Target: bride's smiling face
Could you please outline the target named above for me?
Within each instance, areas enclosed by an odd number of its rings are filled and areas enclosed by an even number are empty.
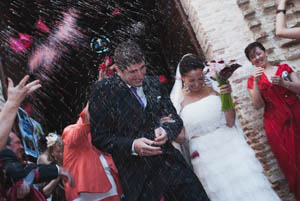
[[[205,82],[203,73],[202,69],[194,69],[196,70],[192,70],[185,74],[184,78],[183,76],[183,80],[185,84],[185,85],[190,91],[191,92],[196,92],[200,90],[204,85]]]

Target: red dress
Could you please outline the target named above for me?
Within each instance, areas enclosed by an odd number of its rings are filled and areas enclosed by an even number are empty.
[[[264,120],[266,135],[273,152],[278,161],[279,165],[281,168],[288,181],[290,190],[294,193],[298,201],[300,201],[300,176],[299,172],[300,164],[300,101],[296,94],[283,87],[274,85],[269,80],[264,73],[259,80],[259,88],[265,103],[264,116]],[[294,71],[286,64],[278,65],[278,69],[276,73],[277,76],[281,76],[282,72],[286,71],[290,73]],[[248,79],[248,88],[253,90],[253,84],[254,78],[253,76]]]

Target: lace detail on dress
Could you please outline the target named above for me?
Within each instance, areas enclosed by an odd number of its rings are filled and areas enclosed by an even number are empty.
[[[202,136],[207,134],[217,129],[222,127],[226,127],[226,121],[224,113],[221,110],[221,105],[220,96],[210,95],[198,101],[185,106],[182,111],[180,115],[183,120],[186,131],[186,138],[189,139],[196,136]]]

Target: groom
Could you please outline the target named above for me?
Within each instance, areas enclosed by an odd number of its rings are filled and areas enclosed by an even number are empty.
[[[91,92],[89,109],[92,138],[92,142],[98,149],[112,154],[113,159],[118,169],[124,192],[126,201],[159,201],[163,195],[166,201],[172,201],[176,200],[187,201],[207,201],[209,200],[199,180],[188,166],[179,151],[174,148],[171,143],[178,135],[182,128],[183,122],[177,114],[166,91],[156,79],[146,76],[146,66],[144,61],[144,57],[139,47],[132,41],[122,42],[115,50],[114,55],[117,74],[110,78],[96,83],[93,87]],[[174,122],[167,122],[160,124],[160,119],[171,114]]]

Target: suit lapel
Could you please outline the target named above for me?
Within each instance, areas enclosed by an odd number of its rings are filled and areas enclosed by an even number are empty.
[[[139,101],[135,96],[130,90],[126,83],[121,80],[119,76],[117,76],[117,79],[118,85],[120,88],[119,94],[122,98],[123,103],[122,105],[123,107],[127,107],[132,111],[133,111],[141,117],[139,118],[144,118],[144,109],[140,103],[139,102]]]
[[[151,83],[148,77],[145,77],[143,84],[143,90],[147,100],[147,103],[146,110],[151,111],[155,111],[154,107],[159,106],[159,97],[160,93],[158,88],[152,85],[154,83]]]

